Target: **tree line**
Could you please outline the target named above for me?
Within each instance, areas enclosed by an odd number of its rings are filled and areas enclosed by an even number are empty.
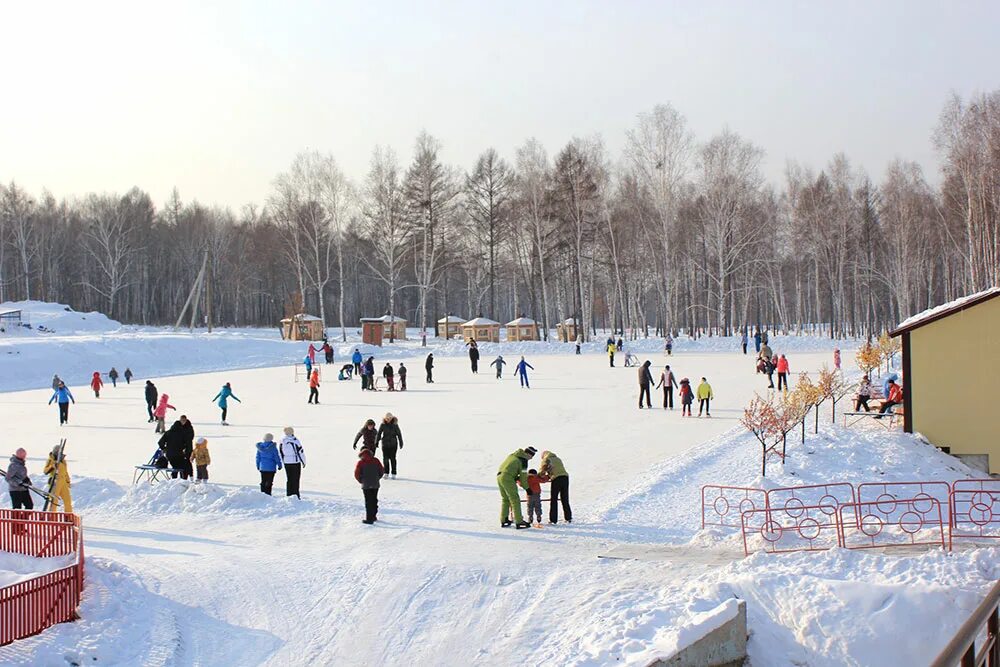
[[[612,156],[599,137],[574,138],[552,156],[538,140],[528,139],[507,160],[490,147],[467,170],[442,162],[440,141],[422,132],[406,164],[388,147],[376,147],[364,178],[350,179],[331,156],[307,151],[276,177],[268,194],[236,211],[182,199],[177,191],[159,208],[143,190],[60,199],[46,191],[35,197],[13,182],[0,187],[0,301],[31,299],[64,302],[79,310],[99,310],[126,323],[170,324],[179,316],[207,252],[208,268],[202,289],[212,289],[214,325],[273,326],[299,302],[331,327],[357,328],[358,318],[392,312],[423,328],[450,312],[469,318],[482,314],[504,322],[524,313],[551,329],[561,319],[576,318],[587,332],[611,328],[637,336],[680,330],[725,334],[750,326],[792,331],[820,328],[831,336],[874,335],[917,311],[1000,283],[1000,90],[963,100],[956,95],[945,103],[933,138],[943,172],[940,187],[931,186],[917,163],[894,159],[878,183],[839,153],[821,170],[789,162],[780,188],[766,182],[761,169],[764,150],[729,129],[699,142],[680,113],[667,104],[639,114],[620,155]]]

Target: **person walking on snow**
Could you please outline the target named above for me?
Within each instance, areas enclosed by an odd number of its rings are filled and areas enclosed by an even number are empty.
[[[308,355],[303,358],[303,363],[305,367],[305,372],[307,379],[311,375],[313,364],[312,360]]]
[[[305,466],[306,462],[302,445],[295,435],[293,427],[284,427],[284,436],[281,441],[279,450],[286,475],[286,496],[295,496],[301,500],[299,487],[302,470]]]
[[[474,339],[470,339],[469,346],[469,355],[472,373],[474,374],[478,374],[478,363],[480,358],[480,354],[477,343]]]
[[[126,367],[124,374],[124,377],[126,381],[127,385],[130,385],[130,382],[133,376],[133,374],[129,367]]]
[[[334,363],[334,351],[331,345],[325,340],[322,347],[323,352],[324,352],[326,364],[330,365]]]
[[[144,389],[144,394],[147,407],[148,419],[148,423],[152,423],[154,420],[154,409],[156,408],[158,391],[155,385],[149,380],[147,380]]]
[[[682,417],[688,417],[692,416],[693,391],[692,390],[688,378],[681,378],[679,389],[679,396],[681,400],[682,408]]]
[[[397,449],[401,449],[403,445],[403,439],[398,423],[398,419],[390,413],[386,413],[376,435],[376,443],[381,444],[383,456],[384,474],[387,479],[390,474],[395,478],[397,471],[396,457]]]
[[[839,348],[835,348],[833,353],[834,367],[836,371],[841,371],[841,353]]]
[[[761,351],[762,337],[758,328],[753,336],[755,348],[756,353],[759,355]]]
[[[650,370],[651,361],[646,360],[638,370],[638,377],[640,390],[639,401],[639,409],[643,409],[643,397],[645,397],[646,407],[651,409],[651,403],[650,390],[653,380]]]
[[[620,336],[617,341],[617,350],[620,351],[624,351],[624,345],[623,340]]]
[[[356,451],[358,441],[363,439],[362,447],[368,449],[374,453],[377,445],[377,437],[376,424],[373,419],[368,419],[356,435],[352,446]]]
[[[524,488],[526,494],[527,504],[527,519],[530,524],[537,516],[537,522],[540,526],[542,520],[541,515],[542,511],[541,506],[541,485],[542,481],[535,469],[528,470],[527,484]]]
[[[398,369],[397,374],[400,380],[400,391],[406,391],[406,380],[407,370],[403,362],[401,362]]]
[[[185,480],[189,478],[191,470],[190,462],[193,451],[194,431],[193,426],[185,415],[181,415],[167,431],[161,435],[158,444],[166,456],[170,466],[175,471],[171,474],[172,478],[180,477]]]
[[[207,445],[207,439],[203,437],[199,437],[196,441],[191,457],[195,465],[196,477],[196,483],[204,483],[209,480],[208,467],[211,463],[210,454]]]
[[[100,390],[103,386],[103,383],[100,377],[100,373],[96,371],[92,374],[92,379],[90,385],[95,394],[95,398],[100,398]]]
[[[520,381],[520,386],[526,388],[530,388],[527,372],[527,369],[535,370],[531,365],[526,362],[524,357],[522,356],[516,367],[515,372],[518,376]]]
[[[699,419],[702,415],[702,410],[704,407],[705,416],[710,418],[710,401],[714,396],[711,386],[708,383],[705,377],[701,377],[701,382],[697,389],[697,394],[699,401]]]
[[[268,495],[272,495],[273,482],[276,471],[282,469],[282,462],[281,457],[275,444],[271,433],[266,433],[262,442],[256,443],[256,467],[260,474],[260,491]]]
[[[426,383],[433,383],[433,370],[434,364],[433,353],[429,353],[425,361],[426,379]]]
[[[169,398],[169,394],[163,394],[160,398],[158,404],[153,412],[156,422],[154,433],[165,433],[165,417],[167,409],[175,410],[175,407],[168,403]]]
[[[669,365],[665,365],[665,369],[661,374],[661,378],[656,388],[663,387],[663,409],[673,409],[673,389],[678,386],[674,376]]]
[[[313,343],[310,343],[308,349],[307,354],[310,361],[310,365],[315,365],[315,360],[316,354],[318,350]]]
[[[490,366],[495,366],[496,370],[496,378],[501,380],[502,376],[502,368],[506,363],[501,355],[497,355],[499,356],[492,362],[491,362]]]
[[[60,425],[68,423],[69,404],[71,402],[75,404],[75,400],[69,389],[64,382],[60,381],[58,386],[47,404],[51,405],[53,401],[58,402]]]
[[[361,375],[361,365],[363,358],[358,348],[356,348],[353,353],[351,359],[354,369],[354,375]]]
[[[217,401],[217,405],[221,410],[221,425],[225,426],[229,425],[226,420],[228,412],[228,399],[231,398],[236,401],[241,403],[241,401],[232,391],[230,383],[227,382],[220,390],[218,394],[211,401]]]
[[[787,376],[789,372],[789,363],[784,354],[782,354],[778,360],[776,367],[778,375],[778,386],[777,388],[780,392],[783,388],[786,392],[788,389],[788,383]]]
[[[610,367],[614,368],[614,360],[616,349],[616,347],[613,340],[609,339],[607,346],[607,350],[609,358]]]
[[[741,343],[743,354],[745,355],[747,354],[748,340],[747,330],[745,328],[742,333],[741,339]]]
[[[319,371],[314,369],[309,380],[310,394],[307,403],[312,403],[319,404],[319,388],[320,384]]]
[[[870,408],[868,402],[871,397],[872,391],[872,386],[868,375],[865,375],[859,385],[858,391],[855,403],[854,411],[859,413],[862,406],[865,410],[865,412],[870,412]]]
[[[60,500],[63,512],[73,513],[70,489],[71,484],[65,456],[60,445],[55,445],[51,451],[42,472],[50,477],[48,487],[52,496]]]
[[[368,388],[371,391],[376,391],[374,376],[374,356],[370,356],[364,364],[364,373],[367,378]]]
[[[26,466],[26,450],[19,447],[10,458],[6,474],[6,479],[13,509],[33,510],[33,503],[29,489],[32,485]]]
[[[53,392],[57,390],[61,381],[58,375],[56,374],[55,374],[51,384]]]
[[[672,356],[673,339],[669,333],[665,336],[665,351],[667,356]]]
[[[395,391],[394,380],[394,370],[390,363],[387,362],[383,369],[382,373],[384,378],[386,382],[388,391]]]
[[[117,385],[116,382],[119,375],[115,367],[112,367],[108,374],[109,378],[112,382],[115,389]]]
[[[501,527],[508,527],[512,523],[510,515],[513,511],[513,523],[517,529],[530,528],[530,524],[523,520],[519,493],[517,488],[519,483],[523,486],[527,486],[527,476],[528,462],[535,454],[537,450],[531,446],[524,449],[519,449],[507,456],[501,464],[497,474],[497,482],[501,497]]]
[[[550,451],[542,451],[541,463],[539,474],[543,481],[550,482],[550,503],[549,524],[558,524],[558,511],[560,502],[563,510],[563,517],[567,523],[572,523],[572,513],[569,498],[569,477],[563,462],[556,454]]]
[[[378,493],[384,470],[383,465],[373,456],[372,451],[363,447],[359,453],[359,460],[355,467],[354,475],[357,482],[361,484],[364,497],[366,517],[362,522],[369,525],[377,522],[378,502]]]

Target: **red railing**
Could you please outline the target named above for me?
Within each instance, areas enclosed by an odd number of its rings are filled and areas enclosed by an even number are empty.
[[[841,505],[839,511],[840,546],[849,549],[883,548],[921,546],[938,546],[945,550],[945,523],[942,517],[941,503],[937,499],[926,496],[904,499],[888,497],[884,493],[880,500]]]
[[[84,557],[82,524],[76,515],[63,513],[14,510],[0,510],[0,550],[36,557],[51,557],[76,553],[76,562],[59,570],[32,578],[0,589],[0,645],[5,645],[19,639],[34,635],[55,624],[75,619],[83,588],[84,576]]]
[[[839,545],[839,526],[836,505],[804,505],[792,503],[789,507],[769,507],[764,509],[742,512],[741,519],[745,555],[758,551],[773,553],[787,553],[799,551],[824,551]]]
[[[766,494],[764,490],[753,488],[710,485],[702,486],[702,527],[711,526],[734,527],[738,529],[741,525],[741,516],[743,512],[766,508]]]

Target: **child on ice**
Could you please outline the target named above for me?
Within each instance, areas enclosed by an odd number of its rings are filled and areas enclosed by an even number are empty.
[[[152,413],[156,421],[155,433],[165,433],[165,418],[166,410],[169,409],[175,410],[175,407],[169,404],[169,394],[162,394],[159,399],[159,403]]]
[[[207,482],[209,478],[208,469],[211,461],[206,438],[200,437],[196,440],[191,459],[194,463],[196,468],[196,483],[202,483]]]
[[[100,394],[100,389],[103,387],[103,383],[100,377],[100,373],[96,371],[92,374],[92,379],[90,385],[95,394],[95,398],[99,398]]]
[[[680,382],[679,395],[681,400],[682,410],[682,417],[690,417],[692,408],[693,398],[693,393],[688,378],[683,378]]]
[[[528,472],[527,486],[525,490],[527,498],[527,520],[529,524],[533,521],[533,517],[537,517],[537,523],[541,524],[542,519],[541,514],[542,510],[541,501],[541,479],[536,469],[530,469]]]
[[[377,440],[376,422],[372,419],[368,419],[356,436],[353,443],[353,448],[357,450],[357,445],[358,441],[363,439],[362,448],[374,452],[376,448]]]

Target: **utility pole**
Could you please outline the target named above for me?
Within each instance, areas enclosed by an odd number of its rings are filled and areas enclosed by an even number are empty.
[[[213,297],[212,286],[214,275],[214,270],[212,262],[208,261],[210,251],[206,249],[206,260],[208,268],[208,279],[206,283],[206,309],[207,329],[208,333],[212,333],[213,319]]]

